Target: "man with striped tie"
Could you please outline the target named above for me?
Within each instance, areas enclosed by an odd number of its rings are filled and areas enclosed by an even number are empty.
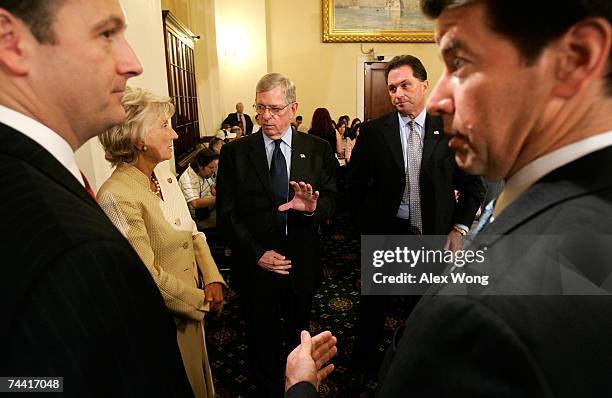
[[[454,158],[454,151],[448,147],[448,138],[443,133],[442,119],[427,112],[425,108],[425,96],[429,87],[426,69],[419,59],[411,55],[402,55],[392,59],[386,66],[387,87],[390,99],[396,110],[363,124],[352,154],[347,179],[347,199],[354,212],[358,229],[362,235],[438,235],[447,236],[445,248],[455,251],[462,248],[464,237],[468,232],[485,193],[480,177],[468,175],[459,169]],[[388,312],[389,296],[363,295],[360,300],[357,336],[353,355],[357,384],[365,383],[367,374],[375,375],[382,358],[377,346],[382,338],[385,318]],[[420,296],[407,296],[405,300],[407,313],[411,310]],[[454,193],[458,191],[458,201]]]

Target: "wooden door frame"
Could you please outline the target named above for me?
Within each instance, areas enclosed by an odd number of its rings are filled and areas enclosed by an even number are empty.
[[[383,57],[382,59],[378,59],[374,58],[370,55],[361,55],[357,56],[356,66],[357,76],[356,110],[356,115],[360,120],[364,121],[365,96],[365,64],[369,62],[388,62],[394,57],[399,54],[378,54],[378,57]]]

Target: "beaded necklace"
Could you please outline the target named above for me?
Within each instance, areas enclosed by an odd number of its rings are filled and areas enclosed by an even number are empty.
[[[160,196],[161,190],[161,188],[158,180],[155,175],[151,175],[150,179],[154,184],[156,187],[155,191],[150,190],[157,196]]]

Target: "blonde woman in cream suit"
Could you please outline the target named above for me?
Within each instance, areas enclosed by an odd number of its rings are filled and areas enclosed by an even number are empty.
[[[204,338],[204,318],[207,311],[220,311],[223,304],[222,288],[225,284],[212,257],[204,235],[197,230],[176,179],[162,162],[172,157],[172,142],[177,136],[168,121],[175,109],[168,98],[158,97],[147,91],[128,87],[122,101],[127,117],[125,123],[105,131],[100,137],[107,158],[116,168],[111,176],[103,185],[98,194],[99,203],[111,220],[129,241],[147,267],[159,288],[167,307],[174,316],[177,329],[177,340],[190,384],[197,398],[214,398],[214,391]]]

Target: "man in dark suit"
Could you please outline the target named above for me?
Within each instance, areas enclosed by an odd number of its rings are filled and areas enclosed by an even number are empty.
[[[300,330],[307,329],[313,293],[321,274],[319,240],[316,225],[332,215],[335,205],[336,188],[335,175],[336,161],[328,144],[319,138],[295,131],[289,124],[297,109],[294,84],[281,74],[273,73],[261,78],[256,89],[256,108],[263,131],[225,145],[222,149],[217,179],[217,208],[218,224],[231,246],[233,258],[233,277],[242,299],[242,304],[247,323],[250,365],[260,397],[282,396],[284,381],[283,372],[286,353],[282,346],[293,347],[299,340]],[[289,180],[294,193],[291,199]]]
[[[228,124],[232,127],[235,126],[239,126],[242,128],[244,136],[252,134],[253,127],[253,123],[249,115],[244,113],[244,104],[240,102],[236,104],[236,112],[228,114],[228,116],[223,120],[222,124]]]
[[[442,115],[460,167],[493,181],[504,179],[506,183],[499,199],[484,211],[471,247],[486,250],[486,262],[448,271],[489,277],[489,284],[480,287],[448,283],[424,297],[407,321],[404,333],[390,353],[390,365],[377,395],[381,397],[429,396],[562,397],[611,395],[612,385],[609,375],[612,368],[612,302],[611,291],[612,181],[609,168],[612,163],[612,9],[608,0],[587,0],[526,2],[422,0],[422,5],[427,15],[438,19],[438,39],[446,69],[429,99],[428,111]],[[537,15],[549,16],[545,25]],[[296,396],[316,396],[311,386],[310,393]]]
[[[0,309],[3,319],[0,335],[0,375],[17,377],[63,377],[64,396],[192,396],[176,342],[176,329],[153,280],[133,249],[107,218],[88,191],[88,185],[77,168],[73,151],[99,132],[124,120],[120,101],[127,79],[142,73],[141,65],[124,37],[125,17],[118,1],[0,1],[0,192],[0,206],[5,214],[0,218],[3,286],[0,290]]]
[[[457,250],[463,246],[463,238],[468,232],[484,194],[484,190],[480,177],[467,175],[459,169],[454,159],[453,152],[448,146],[448,138],[444,136],[442,119],[425,112],[425,94],[428,88],[427,73],[419,59],[409,54],[393,58],[387,65],[386,74],[390,98],[396,110],[363,125],[352,154],[347,180],[347,201],[352,204],[361,235],[406,235],[410,234],[441,235],[447,236],[446,248]],[[377,359],[377,346],[382,336],[389,296],[361,296],[359,311],[359,324],[354,352],[355,365],[357,372],[376,371],[381,363]],[[418,296],[406,297],[408,310],[418,302]],[[459,191],[459,199],[455,200],[455,191]]]

